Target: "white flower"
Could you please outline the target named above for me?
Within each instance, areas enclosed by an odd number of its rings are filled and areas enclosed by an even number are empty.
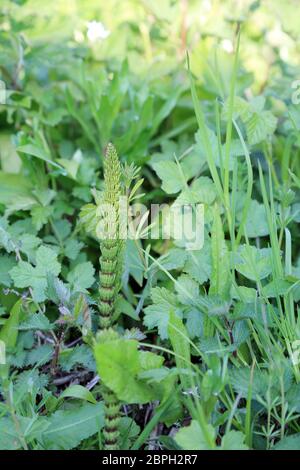
[[[231,53],[233,52],[234,48],[231,40],[229,39],[223,39],[221,43],[222,47],[226,52]]]
[[[83,33],[81,31],[77,30],[75,30],[74,33],[74,38],[76,42],[80,43],[84,42],[85,38]]]
[[[92,42],[105,39],[110,35],[110,31],[106,29],[102,23],[94,20],[87,23],[87,35],[88,39]]]

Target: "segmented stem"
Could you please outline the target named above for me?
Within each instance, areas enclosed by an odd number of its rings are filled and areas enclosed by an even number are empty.
[[[99,311],[100,313],[100,325],[102,332],[103,339],[112,334],[111,330],[115,309],[115,304],[120,287],[120,269],[122,245],[119,235],[119,199],[121,192],[120,184],[121,170],[120,164],[117,153],[112,144],[108,144],[104,161],[104,180],[105,184],[104,193],[104,203],[110,206],[113,213],[107,219],[107,236],[100,243],[101,252],[100,261]],[[105,405],[105,425],[104,430],[105,450],[118,450],[119,446],[120,403],[116,396],[110,389],[103,385],[102,388],[102,394]]]

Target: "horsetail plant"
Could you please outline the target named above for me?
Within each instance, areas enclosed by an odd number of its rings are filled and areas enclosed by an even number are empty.
[[[104,235],[100,243],[101,254],[100,259],[99,311],[100,315],[100,327],[102,331],[98,334],[97,338],[99,342],[105,342],[111,339],[117,335],[112,329],[116,301],[121,283],[122,255],[123,244],[119,234],[120,225],[119,220],[119,202],[121,194],[121,167],[116,150],[113,145],[109,143],[106,150],[106,154],[104,160],[104,182],[103,207],[107,206]],[[119,438],[120,404],[118,399],[110,389],[103,385],[102,390],[102,394],[105,405],[105,425],[104,430],[105,450],[117,450]]]
[[[100,330],[97,335],[96,343],[103,343],[116,339],[118,335],[113,328],[116,302],[121,284],[123,241],[120,236],[120,222],[119,218],[121,189],[121,165],[115,148],[110,142],[106,149],[104,161],[104,193],[94,192],[96,204],[88,204],[81,209],[81,220],[87,231],[92,233],[100,242],[100,251],[99,298],[98,305],[100,317],[99,322]],[[104,446],[106,450],[118,450],[119,443],[120,402],[114,393],[103,383],[102,388],[102,394],[105,406]]]
[[[115,308],[115,304],[120,287],[121,279],[123,242],[120,238],[119,232],[120,228],[119,217],[119,204],[121,193],[121,167],[116,150],[112,144],[108,144],[104,161],[104,185],[103,203],[99,207],[99,214],[104,216],[103,238],[100,243],[101,254],[100,261],[100,276],[99,299],[100,325],[101,329],[105,330],[112,326]],[[106,214],[103,214],[102,210],[106,210]]]

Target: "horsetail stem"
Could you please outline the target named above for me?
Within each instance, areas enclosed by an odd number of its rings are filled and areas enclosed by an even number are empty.
[[[108,144],[104,161],[104,189],[103,202],[108,205],[114,212],[114,216],[112,219],[108,218],[108,225],[107,230],[108,236],[103,238],[100,243],[101,254],[100,259],[99,309],[100,317],[100,325],[101,331],[99,336],[99,340],[104,342],[112,336],[116,334],[112,329],[116,301],[120,287],[122,256],[122,243],[119,236],[119,200],[121,193],[121,167],[116,150],[112,144]],[[105,425],[104,430],[105,450],[117,450],[119,446],[120,403],[115,394],[107,387],[103,384],[102,389],[102,394],[105,405]]]

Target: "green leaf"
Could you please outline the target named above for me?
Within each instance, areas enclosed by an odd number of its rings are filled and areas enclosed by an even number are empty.
[[[40,302],[46,300],[46,295],[45,291],[47,286],[47,273],[50,273],[56,276],[60,273],[61,266],[57,259],[57,255],[52,249],[42,246],[38,248],[36,255],[36,265],[34,268],[29,262],[21,261],[9,272],[14,282],[16,287],[22,288],[27,287],[32,287],[33,291],[33,297],[36,302]]]
[[[231,278],[229,258],[229,254],[225,239],[222,222],[218,206],[216,204],[213,209],[213,222],[211,234],[211,244],[212,266],[212,270],[209,294],[228,297],[231,282]]]
[[[35,205],[31,210],[32,222],[38,232],[44,225],[48,223],[49,219],[53,212],[53,208],[50,206]]]
[[[222,443],[220,449],[223,450],[248,450],[248,446],[244,444],[245,436],[242,432],[231,430],[224,435],[222,439]]]
[[[175,285],[175,288],[178,294],[178,299],[182,304],[187,305],[194,304],[199,296],[199,286],[197,282],[192,279],[187,275],[183,274],[184,275],[179,276]]]
[[[25,144],[27,145],[22,145],[17,148],[18,152],[27,154],[35,157],[46,162],[51,165],[62,170],[65,172],[64,168],[52,160],[51,155],[47,153],[44,149],[33,144]]]
[[[269,234],[269,229],[268,225],[266,212],[265,208],[263,204],[259,204],[256,200],[251,200],[251,201],[247,216],[245,229],[246,233],[249,238],[263,237]]]
[[[119,399],[127,403],[138,403],[143,404],[158,398],[155,392],[155,388],[149,385],[144,380],[137,378],[141,372],[162,366],[163,358],[152,353],[138,350],[138,342],[134,340],[117,339],[108,341],[96,343],[94,350],[98,372],[104,384],[117,395]]]
[[[16,302],[11,311],[9,318],[5,322],[4,326],[1,328],[0,335],[0,340],[4,342],[7,348],[12,348],[16,346],[18,335],[18,330],[20,315],[22,304],[22,298]]]
[[[13,450],[24,449],[24,444],[28,445],[34,440],[38,439],[47,426],[47,420],[43,417],[39,417],[35,416],[31,417],[27,417],[16,414],[15,420],[11,417],[6,417],[0,418],[0,427],[1,431],[0,436],[0,450]],[[16,425],[16,420],[18,424],[18,429]]]
[[[173,293],[169,291],[165,288],[156,287],[151,289],[151,296],[153,304],[148,306],[144,310],[145,315],[144,318],[144,324],[150,329],[158,327],[158,332],[161,338],[165,340],[168,336],[168,330],[169,314],[171,310],[175,308],[178,315],[182,315],[178,310],[178,305],[176,297]]]
[[[0,284],[1,284],[7,287],[10,287],[12,281],[9,272],[16,264],[16,262],[14,258],[10,256],[6,255],[0,255]]]
[[[76,447],[82,440],[87,438],[100,431],[104,425],[104,408],[103,403],[99,403],[96,405],[87,403],[79,407],[74,408],[70,410],[60,410],[51,415],[48,421],[49,424],[47,429],[42,434],[40,439],[46,449],[56,449],[68,450]]]
[[[73,238],[72,239],[68,239],[65,244],[65,248],[64,250],[65,256],[66,256],[71,260],[75,260],[79,254],[82,247],[84,246],[83,243]]]
[[[86,345],[82,344],[83,345],[78,345],[71,349],[66,349],[61,351],[59,358],[59,366],[65,371],[69,372],[73,369],[78,365],[80,365],[90,370],[94,371],[96,370],[95,363],[92,352],[91,353],[91,348]]]
[[[82,262],[84,263],[77,264],[73,270],[68,273],[67,279],[69,283],[73,285],[74,289],[79,292],[83,292],[87,289],[91,287],[95,281],[94,274],[95,274],[95,270],[91,262]]]
[[[298,433],[293,435],[287,436],[285,437],[272,447],[272,450],[300,450],[300,433]]]
[[[32,204],[36,203],[36,200],[32,197],[31,192],[32,187],[29,179],[24,177],[20,174],[15,174],[5,173],[0,171],[0,203],[1,203],[7,206],[16,202],[16,200],[22,201],[31,201]]]
[[[175,442],[184,450],[210,450],[207,443],[200,426],[196,420],[192,420],[191,424],[187,427],[183,427],[176,433],[175,438]],[[208,430],[211,434],[211,436],[214,436],[214,428],[210,425],[208,425]]]
[[[180,194],[176,200],[176,204],[182,204],[180,205],[190,204],[203,203],[209,205],[213,203],[217,195],[215,187],[213,181],[208,177],[201,177],[192,182],[190,188],[185,188]]]
[[[234,97],[234,102],[233,113],[234,119],[240,118],[245,125],[248,140],[251,145],[255,145],[265,140],[273,134],[276,128],[277,120],[271,111],[264,111],[265,97],[259,96],[254,98],[249,102],[239,97]],[[223,118],[228,120],[229,105],[229,100],[228,98],[223,110]]]
[[[259,143],[265,140],[273,134],[276,128],[277,124],[277,118],[273,115],[271,111],[264,111],[259,113],[254,113],[251,117],[246,123],[246,127],[247,137],[250,145],[254,145]]]
[[[26,355],[25,364],[27,366],[31,366],[37,364],[41,366],[45,364],[51,360],[53,354],[54,346],[49,344],[45,344],[32,350]]]
[[[171,194],[176,193],[185,188],[185,181],[180,171],[179,166],[175,162],[171,161],[164,161],[153,164],[153,168],[154,170],[162,181],[162,188],[166,193]]]
[[[59,397],[59,399],[63,399],[68,397],[70,398],[74,398],[79,399],[90,402],[91,403],[96,404],[97,402],[91,392],[86,388],[80,385],[72,385],[63,391]]]
[[[256,281],[264,279],[269,276],[272,271],[272,249],[268,248],[259,249],[254,246],[242,245],[235,256],[234,263],[234,268],[243,275],[247,278],[253,281]]]
[[[20,324],[19,329],[24,331],[29,330],[37,330],[48,331],[52,329],[53,329],[53,324],[52,326],[45,314],[41,313],[37,313],[30,315],[25,321]]]
[[[196,281],[200,284],[204,283],[211,277],[212,267],[212,261],[210,245],[210,241],[205,240],[203,248],[200,250],[191,250],[187,252],[187,260],[184,266],[183,271],[188,274]]]

